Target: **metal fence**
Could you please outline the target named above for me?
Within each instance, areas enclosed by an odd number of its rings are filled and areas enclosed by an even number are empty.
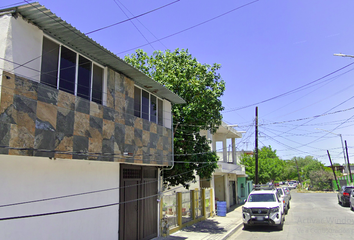
[[[187,192],[182,192],[182,224],[183,224],[192,220],[191,207],[191,192],[189,191]]]
[[[169,194],[163,196],[163,203],[162,216],[165,220],[166,218],[168,223],[170,227],[171,228],[176,227],[177,225],[177,209],[176,198],[176,194]]]
[[[205,189],[205,204],[206,214],[207,216],[205,217],[210,217],[211,215],[210,199],[210,189]]]
[[[161,219],[167,224],[169,229],[175,229],[182,226],[192,223],[201,219],[210,217],[212,214],[212,190],[210,189],[203,189],[201,190],[194,190],[181,192],[170,194],[164,194],[161,200],[162,202],[162,214]]]
[[[202,212],[203,208],[203,203],[202,194],[202,190],[196,190],[195,192],[196,196],[195,199],[196,203],[195,207],[196,205],[196,218],[204,217],[203,216]]]

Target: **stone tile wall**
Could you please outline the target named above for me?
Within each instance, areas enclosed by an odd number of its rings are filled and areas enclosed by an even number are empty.
[[[0,109],[0,154],[38,156],[54,158],[85,159],[92,160],[125,162],[166,165],[171,165],[172,139],[171,129],[166,128],[133,115],[134,99],[134,82],[126,77],[110,70],[108,72],[107,107],[45,85],[4,72],[2,76]]]

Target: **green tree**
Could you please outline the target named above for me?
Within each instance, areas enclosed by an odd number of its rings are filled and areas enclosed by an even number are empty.
[[[296,157],[296,161],[297,161],[300,173],[301,178],[302,180],[311,178],[310,177],[310,173],[313,171],[322,170],[324,170],[324,164],[319,161],[312,156],[307,156],[304,158],[300,157]],[[295,157],[291,160],[295,162]]]
[[[206,138],[200,135],[200,130],[210,130],[213,134],[221,123],[222,117],[220,112],[224,109],[219,98],[223,95],[225,88],[225,84],[218,72],[220,68],[219,64],[208,65],[199,63],[187,50],[176,49],[172,52],[168,50],[164,52],[156,51],[150,56],[142,50],[137,50],[134,54],[125,57],[125,61],[137,68],[181,97],[186,101],[187,104],[173,105],[172,109],[174,129],[174,142],[175,166],[169,171],[164,171],[164,182],[172,186],[180,184],[188,188],[187,182],[195,180],[194,171],[202,178],[210,178],[213,172],[217,167],[216,163],[218,159],[216,153],[210,152],[209,143]],[[201,155],[195,153],[206,153]]]
[[[263,146],[258,152],[258,175],[259,183],[266,183],[273,180],[274,181],[282,180],[281,178],[285,163],[276,155],[276,151],[272,150],[271,146],[267,147]],[[246,171],[246,175],[247,173],[249,179],[255,181],[255,155],[244,155],[241,159],[241,164],[245,165]]]
[[[309,177],[311,181],[312,189],[315,190],[325,190],[332,189],[332,182],[333,176],[330,171],[326,171],[323,169],[318,169],[320,170],[315,170],[310,172]]]

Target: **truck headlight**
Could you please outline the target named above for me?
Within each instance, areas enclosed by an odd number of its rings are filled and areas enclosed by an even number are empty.
[[[244,207],[242,207],[242,211],[246,213],[251,213],[251,209]]]
[[[274,207],[276,208],[271,208],[270,211],[271,213],[275,213],[279,211],[279,207]]]

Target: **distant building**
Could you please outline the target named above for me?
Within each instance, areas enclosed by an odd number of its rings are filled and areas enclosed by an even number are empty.
[[[333,169],[336,171],[340,171],[338,172],[344,173],[345,171],[345,167],[341,165],[337,165],[339,166],[332,166],[334,167],[330,166],[325,166]]]

